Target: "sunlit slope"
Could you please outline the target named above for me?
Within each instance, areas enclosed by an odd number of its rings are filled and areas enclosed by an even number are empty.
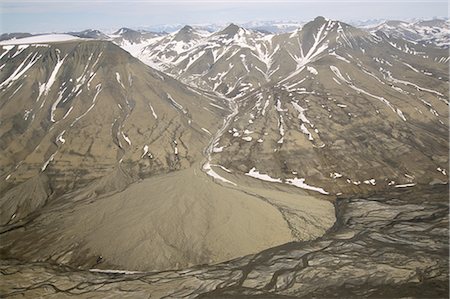
[[[156,174],[188,167],[201,158],[203,149],[209,139],[210,131],[214,131],[220,124],[216,120],[226,113],[226,107],[220,100],[205,96],[146,66],[112,43],[97,41],[79,41],[72,42],[10,46],[2,46],[0,89],[2,100],[0,104],[0,150],[1,178],[0,187],[5,198],[11,198],[12,194],[19,192],[21,184],[31,180],[53,198],[92,183],[98,178],[120,175],[116,182],[105,188],[111,190],[95,190],[96,194],[123,188],[130,182]],[[3,198],[3,223],[23,215],[21,209],[13,203],[7,204]]]

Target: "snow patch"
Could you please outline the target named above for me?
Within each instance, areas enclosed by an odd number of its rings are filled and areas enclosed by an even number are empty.
[[[308,136],[308,140],[313,141],[313,137],[311,133],[309,131],[304,124],[303,122],[300,126],[300,128],[301,132]]]
[[[307,110],[296,103],[295,102],[291,102],[293,106],[299,113],[298,118],[304,123],[306,123],[311,124],[309,120],[307,118],[304,112]]]
[[[445,177],[447,174],[446,169],[439,167],[438,166],[437,171],[441,172]]]
[[[337,178],[341,178],[343,175],[339,173],[335,172],[334,173],[330,173],[330,177],[336,179]]]
[[[61,132],[56,139],[56,142],[61,142],[59,143],[64,144],[66,140],[63,138],[63,136],[65,132],[65,130]]]
[[[311,66],[307,66],[307,70],[312,74],[314,75],[318,75],[318,71],[313,67]]]
[[[224,178],[215,172],[211,167],[211,166],[210,162],[208,162],[203,165],[203,169],[207,174],[215,179],[219,180],[223,182],[228,183],[232,185],[237,186],[235,183],[228,180]]]
[[[156,119],[158,118],[157,114],[156,114],[154,109],[153,106],[149,103],[150,108],[152,112],[153,117]]]
[[[41,172],[45,171],[50,162],[54,160],[54,156],[55,156],[57,152],[56,152],[52,154],[49,158],[43,165],[41,168]]]
[[[201,129],[205,132],[209,134],[210,135],[212,135],[210,131],[205,128],[202,127]]]
[[[399,188],[412,187],[416,185],[415,183],[409,183],[407,184],[402,184],[393,186],[396,188]]]
[[[131,141],[129,137],[123,132],[121,132],[122,135],[126,142],[130,145],[131,145]]]
[[[212,151],[214,153],[219,153],[223,151],[224,147],[225,146],[220,146],[222,147],[214,147]]]
[[[44,35],[40,35],[29,37],[17,39],[12,39],[0,42],[0,45],[15,45],[28,44],[45,43],[60,42],[74,40],[80,40],[80,38],[71,35],[65,34],[48,34]]]
[[[400,109],[398,107],[396,110],[397,114],[401,117],[399,118],[402,118],[402,120],[406,121],[406,119],[404,115]]]
[[[183,114],[187,114],[187,112],[182,105],[175,101],[170,94],[167,93],[167,96],[168,98],[172,103],[175,107],[183,112]]]
[[[120,84],[123,89],[125,89],[125,88],[122,82],[121,83],[121,78],[119,73],[118,72],[114,73],[116,74],[116,79],[119,84]]]
[[[259,170],[258,172],[254,166],[252,169],[250,169],[248,173],[245,173],[245,175],[262,180],[270,182],[276,182],[280,183],[283,181],[279,178],[273,178],[266,174],[260,173]]]
[[[323,188],[311,186],[305,183],[305,179],[303,178],[298,178],[296,177],[292,179],[286,179],[286,183],[303,189],[314,191],[318,192],[322,194],[327,195],[330,193],[326,191]]]
[[[364,183],[370,185],[368,184],[375,186],[376,184],[376,180],[372,178],[373,179],[365,180]]]

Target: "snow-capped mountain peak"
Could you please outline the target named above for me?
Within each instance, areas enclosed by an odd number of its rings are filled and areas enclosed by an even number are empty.
[[[435,45],[439,47],[446,48],[450,47],[450,20],[435,19],[433,20],[422,20],[414,22],[398,21],[386,21],[376,26],[369,29],[372,32],[380,31],[395,38],[400,38],[414,43],[418,43],[426,45]]]

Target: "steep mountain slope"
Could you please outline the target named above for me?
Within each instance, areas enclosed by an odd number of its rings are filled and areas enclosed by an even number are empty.
[[[269,59],[270,36],[260,32],[248,30],[230,23],[228,27],[212,34],[205,34],[187,25],[179,31],[148,46],[138,53],[133,54],[146,63],[166,72],[183,81],[190,84],[231,96],[261,85],[268,77],[266,64]],[[256,67],[259,71],[254,70]]]
[[[222,119],[231,113],[228,100],[187,86],[145,65],[111,42],[77,40],[66,42],[12,45],[2,45],[0,91],[3,100],[0,106],[1,194],[0,203],[2,240],[0,247],[2,258],[16,258],[28,261],[49,261],[83,267],[161,270],[187,267],[192,265],[224,261],[292,241],[313,239],[323,234],[333,223],[335,218],[332,204],[299,192],[253,184],[230,188],[213,182],[218,177],[209,162],[210,146],[216,131],[223,131]]]
[[[201,32],[190,26],[185,26],[176,32],[154,39],[141,47],[139,51],[133,54],[147,64],[161,70],[166,70],[174,59],[181,53],[190,49],[199,43],[203,38],[205,36],[209,34],[208,32]]]
[[[208,35],[203,35],[188,25],[178,32],[159,40],[151,41],[149,46],[129,51],[144,62],[167,73],[188,84],[215,91],[230,97],[242,96],[268,82],[281,80],[295,72],[299,67],[327,55],[333,55],[335,49],[346,45],[351,50],[359,45],[366,47],[374,45],[378,48],[382,48],[390,44],[395,47],[398,39],[404,40],[404,36],[400,34],[385,35],[385,41],[380,44],[379,37],[375,34],[370,34],[341,22],[332,21],[319,17],[291,33],[280,34],[274,35],[245,29],[233,24],[218,32]],[[429,49],[420,45],[414,45],[410,43],[400,50],[407,53],[409,48],[417,48],[417,52],[424,51],[443,64],[448,56],[443,52],[437,52],[431,45]],[[446,37],[445,21],[439,30]],[[430,33],[435,37],[441,36],[433,29]],[[422,22],[416,25],[421,26]],[[174,38],[180,36],[184,38]]]
[[[447,67],[448,53],[444,50],[426,47],[387,37],[373,35],[341,23],[318,18],[287,39],[283,36],[273,37],[273,45],[279,44],[289,61],[284,71],[278,71],[273,75],[274,81],[238,100],[240,108],[228,131],[216,145],[221,150],[213,155],[213,162],[239,173],[280,184],[284,183],[324,193],[361,193],[378,189],[392,188],[396,186],[448,182],[448,78]]]
[[[208,139],[208,134],[202,128],[214,130],[216,119],[226,109],[209,105],[219,100],[204,97],[168,77],[146,67],[119,48],[107,42],[71,42],[67,43],[3,46],[2,52],[1,95],[3,99],[0,108],[2,122],[0,126],[1,142],[2,190],[6,191],[36,177],[50,177],[51,189],[57,194],[74,190],[110,173],[124,168],[134,180],[153,174],[187,167],[198,158]],[[2,217],[2,221],[8,222],[10,217]]]

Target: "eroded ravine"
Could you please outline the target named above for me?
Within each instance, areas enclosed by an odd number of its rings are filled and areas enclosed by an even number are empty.
[[[213,135],[210,141],[204,151],[205,159],[202,163],[202,171],[216,180],[222,181],[222,182],[236,186],[236,184],[224,178],[215,172],[212,168],[211,162],[212,158],[211,156],[215,145],[220,139],[230,124],[233,119],[239,112],[238,108],[238,104],[234,98],[228,98],[221,96],[226,102],[227,100],[231,112],[224,120],[222,127]]]

